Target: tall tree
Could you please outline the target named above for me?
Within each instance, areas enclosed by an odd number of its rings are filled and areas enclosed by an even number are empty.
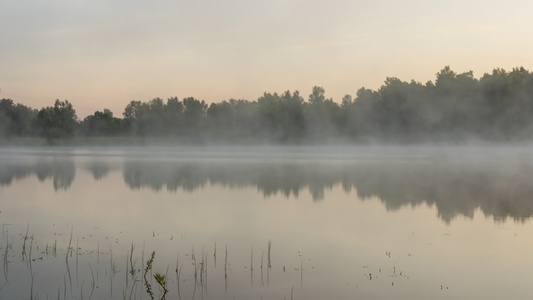
[[[315,141],[327,142],[329,140],[338,137],[339,131],[339,127],[341,118],[339,105],[333,101],[333,99],[325,97],[325,91],[323,87],[313,86],[312,92],[309,96],[308,102],[304,107],[304,112],[306,123],[307,134],[309,138]]]
[[[77,118],[76,113],[71,103],[67,100],[64,101],[56,100],[53,107],[42,108],[37,115],[37,123],[41,129],[41,134],[46,138],[50,140],[60,138],[72,137],[74,135],[77,124]]]
[[[202,129],[205,124],[205,116],[207,109],[207,105],[204,100],[200,101],[192,97],[187,98],[183,99],[184,113],[184,127],[187,131],[187,135],[194,137],[198,136]]]
[[[83,134],[87,136],[114,136],[123,133],[122,123],[120,119],[114,117],[112,112],[108,109],[104,109],[103,111],[97,111],[92,115],[88,116],[81,122],[80,126]]]
[[[35,118],[37,114],[37,111],[21,104],[14,104],[13,100],[9,99],[2,99],[0,102],[0,136],[4,136],[8,137],[15,136],[30,136],[34,134],[33,130],[35,125]]]
[[[165,110],[165,115],[164,119],[167,127],[167,129],[170,135],[180,135],[184,133],[182,129],[184,121],[184,107],[182,102],[176,97],[172,97],[167,99]]]

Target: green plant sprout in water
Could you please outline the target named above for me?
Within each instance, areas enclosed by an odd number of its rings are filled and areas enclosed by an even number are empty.
[[[152,265],[155,258],[155,251],[153,251],[151,255],[151,258],[146,262],[146,266],[144,272],[144,279],[147,292],[150,296],[151,299],[154,300],[154,298],[153,293],[151,289],[151,285],[148,281],[146,277],[147,273],[152,270]],[[162,300],[165,299],[166,295],[168,292],[168,290],[166,286],[166,276],[161,274],[157,271],[154,276],[156,282],[160,285],[163,290],[163,294],[160,299]]]
[[[158,283],[165,291],[165,292],[167,291],[166,286],[166,282],[165,275],[159,274],[161,273],[156,272],[156,275],[155,273],[154,277]]]

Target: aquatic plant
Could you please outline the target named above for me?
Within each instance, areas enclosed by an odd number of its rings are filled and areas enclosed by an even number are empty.
[[[148,281],[146,277],[147,273],[152,270],[153,260],[154,262],[155,256],[155,251],[152,251],[152,253],[150,259],[146,262],[146,266],[144,272],[144,279],[147,292],[152,300],[154,299],[154,298],[151,285]],[[153,275],[156,281],[160,286],[163,290],[163,294],[160,299],[162,300],[165,299],[166,295],[168,292],[168,290],[166,286],[166,275],[162,275],[161,273],[157,272]]]

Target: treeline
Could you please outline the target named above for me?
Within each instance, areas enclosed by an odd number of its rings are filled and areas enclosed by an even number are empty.
[[[522,67],[507,71],[498,68],[476,80],[471,71],[459,74],[446,67],[436,74],[436,80],[424,84],[413,81],[408,82],[395,78],[387,78],[384,84],[377,90],[361,88],[354,97],[346,95],[339,104],[326,96],[323,88],[315,86],[306,100],[299,92],[265,93],[255,101],[233,99],[210,104],[191,97],[180,100],[175,97],[165,100],[156,98],[146,102],[132,101],[125,107],[122,118],[116,118],[110,110],[98,111],[82,120],[78,120],[71,102],[57,100],[53,106],[36,110],[6,99],[0,100],[0,137],[7,138],[17,136],[40,136],[50,140],[73,137],[117,136],[150,137],[170,137],[189,142],[253,143],[264,142],[297,144],[327,142],[382,142],[405,143],[428,142],[461,142],[470,139],[501,142],[516,141],[533,141],[533,74]]]

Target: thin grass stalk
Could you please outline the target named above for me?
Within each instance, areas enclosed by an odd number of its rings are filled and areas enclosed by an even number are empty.
[[[76,279],[77,285],[79,285],[78,276],[79,257],[79,236],[77,237],[76,248]]]
[[[271,268],[272,267],[271,262],[271,240],[269,240],[268,245],[268,252],[267,256],[268,258],[268,268]]]
[[[129,299],[131,300],[132,298],[132,296],[136,282],[137,276],[136,274],[134,280],[133,278],[133,283],[131,288],[130,293]]]
[[[205,257],[205,261],[204,259],[205,264],[204,268],[205,282],[205,287],[207,291],[207,281],[208,283],[207,277],[208,261],[207,256],[208,258],[208,254],[206,251]]]
[[[8,282],[9,284],[8,275],[8,264],[9,266],[8,254],[10,246],[8,238],[8,234],[6,234],[6,245],[4,253],[3,262],[3,266],[4,276],[7,284]]]
[[[294,286],[292,286],[291,291],[291,300],[293,300],[293,298]]]
[[[26,257],[26,242],[28,238],[29,225],[29,221],[27,224],[27,227],[25,235],[23,240],[22,255],[22,261],[24,261]]]
[[[69,252],[70,254],[72,250],[71,247],[72,243],[73,231],[73,227],[71,227],[71,232],[70,236],[69,243],[67,250],[66,257],[67,255],[67,259],[68,261]]]
[[[264,251],[263,249],[261,256],[261,263],[260,267],[261,271],[261,278],[262,286],[264,286],[263,268],[264,252]]]
[[[303,287],[303,259],[301,259],[300,271],[301,279],[301,287]]]
[[[195,282],[194,287],[192,297],[193,300],[195,299],[195,293],[196,295],[197,286]]]
[[[253,247],[252,245],[251,252],[250,269],[251,285],[253,288]]]
[[[132,278],[135,274],[135,264],[132,258],[133,256],[134,248],[134,244],[133,241],[131,245],[130,258],[130,265],[131,269],[130,267]]]
[[[202,288],[203,291],[204,283],[204,247],[202,247],[201,260],[199,267],[200,271],[200,285]]]
[[[32,275],[31,273],[31,284],[30,295],[30,299],[33,300],[34,298],[33,292],[34,286],[34,274],[35,276],[34,272]]]
[[[144,261],[145,245],[145,241],[143,241],[143,247],[141,255],[141,270],[145,265]]]
[[[198,285],[198,268],[196,260],[196,257],[194,251],[194,244],[192,248],[192,253],[191,257],[193,261],[194,271],[194,276],[195,286]]]
[[[34,235],[32,234],[33,235],[29,238],[31,239],[30,242],[29,258],[30,264],[32,260],[32,253],[33,245]]]
[[[266,277],[267,281],[266,279],[267,283],[267,286],[269,286],[269,272],[270,268],[267,267],[266,270]]]
[[[225,276],[225,293],[227,293],[228,273],[227,274],[228,258],[228,253],[227,246],[226,244],[225,251],[225,264],[224,268]]]
[[[177,255],[176,270],[176,278],[177,286],[178,298],[181,300],[180,285],[180,280],[181,282],[180,276],[181,278],[181,274],[182,264],[180,267],[179,262],[179,251]]]
[[[68,259],[68,255],[67,254],[66,259],[65,263],[66,261],[67,274],[68,274],[70,290],[71,294],[72,294],[72,278],[70,270],[70,267]]]
[[[94,274],[92,268],[90,264],[88,264],[91,274],[92,279],[91,284],[91,293],[89,297],[89,300],[92,298],[96,285]]]
[[[217,250],[216,252],[217,248],[216,243],[215,241],[214,248],[214,254],[213,252],[214,260],[214,266],[216,269]]]
[[[126,280],[126,287],[130,286],[129,285],[128,279],[129,275],[129,261],[128,263],[129,259],[129,253],[125,253],[127,254],[126,259],[126,270],[125,274]]]
[[[111,299],[113,296],[113,282],[114,272],[115,268],[114,267],[113,256],[112,247],[110,243],[110,293]]]

